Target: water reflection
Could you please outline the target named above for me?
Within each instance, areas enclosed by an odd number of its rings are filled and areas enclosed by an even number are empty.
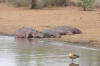
[[[95,65],[95,66],[99,63],[96,61],[94,61],[94,57],[96,60],[97,56],[91,56],[96,52],[92,52],[91,50],[82,49],[75,47],[69,45],[69,46],[60,45],[60,43],[58,42],[59,43],[54,42],[44,41],[40,39],[32,39],[34,40],[30,39],[29,40],[25,39],[17,39],[16,42],[16,46],[17,48],[16,53],[17,57],[16,58],[17,66],[23,65],[26,66],[31,66],[32,64],[38,66],[48,66],[52,64],[56,65],[55,63],[58,62],[56,63],[60,65],[57,65],[58,66],[63,64],[60,64],[61,63],[63,62],[64,63],[63,66],[66,64],[67,66],[69,62],[71,62],[69,58],[67,56],[70,51],[74,51],[73,52],[82,56],[79,61],[77,58],[75,61],[75,63],[72,63],[68,65],[71,66],[79,66],[79,65],[80,64],[80,66],[84,66],[84,65],[87,66],[91,66]],[[96,64],[96,65],[94,64],[95,62]],[[61,55],[62,57],[59,56]],[[59,45],[57,45],[58,43]],[[80,63],[78,64],[76,63]],[[87,60],[89,61],[86,61]]]
[[[23,65],[26,66],[30,66],[31,58],[32,52],[32,48],[31,44],[32,46],[32,41],[31,40],[27,40],[27,41],[24,39],[16,39],[17,44],[16,47],[17,48],[15,52],[16,54],[16,62],[17,66]],[[29,46],[29,44],[30,44],[30,45]]]
[[[0,37],[0,66],[100,66],[100,51],[98,50],[96,50],[88,48],[84,48],[72,45],[65,43],[65,44],[61,42],[52,41],[48,41],[41,39],[29,39],[31,40],[25,39],[16,39],[15,41],[13,37],[8,37],[10,38],[3,36],[5,37],[1,36],[3,37]],[[70,53],[71,51],[76,54],[80,55],[80,59],[75,59],[73,64],[72,62],[71,64],[71,59],[68,58],[69,51]]]
[[[71,63],[70,62],[69,66],[79,66],[79,64]]]
[[[46,44],[43,48],[42,45],[39,44],[42,44],[37,41],[39,39],[33,39],[35,40],[29,39],[16,39],[17,46],[16,44],[17,49],[15,53],[16,53],[16,62],[17,66],[23,65],[26,66],[31,66],[32,64],[38,66],[43,66],[45,65],[41,62],[46,62],[45,58],[45,54],[49,54],[48,51],[49,50],[45,50],[46,46]],[[48,49],[49,49],[49,48],[48,47]]]

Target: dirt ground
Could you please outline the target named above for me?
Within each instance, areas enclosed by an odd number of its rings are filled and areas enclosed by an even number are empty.
[[[71,42],[78,44],[79,44],[91,47],[95,47],[100,48],[100,34],[99,36],[100,32],[100,10],[98,9],[96,9],[92,11],[82,11],[81,8],[71,7],[72,6],[68,7],[59,8],[41,9],[33,9],[33,10],[25,8],[17,8],[9,7],[5,5],[2,5],[1,3],[0,8],[0,33],[3,34],[7,34],[14,35],[15,30],[21,27],[30,27],[34,29],[42,30],[57,26],[63,26],[63,25],[76,27],[80,29],[83,33],[82,34],[74,35],[68,35],[64,36],[61,38],[55,38],[52,40],[57,40]]]

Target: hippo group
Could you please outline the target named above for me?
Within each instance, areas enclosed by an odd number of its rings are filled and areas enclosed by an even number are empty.
[[[46,30],[40,31],[30,28],[24,28],[26,27],[19,28],[17,31],[16,29],[15,36],[17,38],[59,38],[63,35],[68,35],[79,34],[83,33],[77,28],[76,28],[68,26],[56,26],[58,27],[54,27]]]

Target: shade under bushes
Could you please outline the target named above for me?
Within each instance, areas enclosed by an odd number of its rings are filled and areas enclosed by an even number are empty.
[[[45,7],[58,6],[66,6],[71,4],[71,0],[36,0],[36,4],[35,8],[41,8]],[[0,2],[13,4],[13,6],[21,7],[23,6],[27,7],[25,6],[31,6],[32,4],[32,0],[0,0]]]

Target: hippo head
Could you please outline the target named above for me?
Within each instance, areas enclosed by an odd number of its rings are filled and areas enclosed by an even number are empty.
[[[28,38],[33,38],[33,33],[31,31],[28,35]]]
[[[35,35],[35,38],[43,38],[44,36],[45,35],[41,32],[37,31]]]
[[[73,34],[81,34],[82,32],[82,31],[76,28],[72,28],[74,29]]]

